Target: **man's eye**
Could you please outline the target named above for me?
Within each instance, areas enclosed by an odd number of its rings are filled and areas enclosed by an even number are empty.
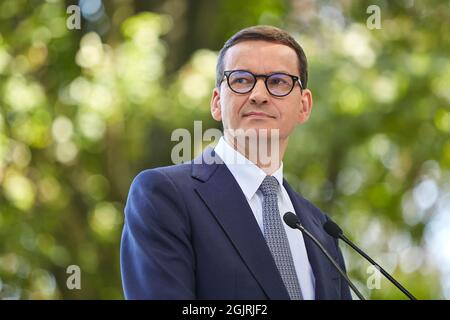
[[[245,84],[249,83],[249,79],[245,78],[236,78],[231,82],[241,84]]]
[[[272,79],[271,78],[270,83],[275,85],[282,84],[286,84],[286,81],[282,79],[276,78],[277,79]]]

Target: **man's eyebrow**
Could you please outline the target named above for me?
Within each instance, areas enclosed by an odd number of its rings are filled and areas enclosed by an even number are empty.
[[[277,71],[272,71],[271,74],[278,73],[280,73],[291,74],[291,73],[285,70],[275,70]]]
[[[275,70],[268,73],[266,74],[274,74],[278,73],[291,74],[291,73],[285,70],[281,70],[281,69],[279,70]],[[256,73],[246,68],[236,68],[232,70],[239,70],[246,71],[256,74]]]

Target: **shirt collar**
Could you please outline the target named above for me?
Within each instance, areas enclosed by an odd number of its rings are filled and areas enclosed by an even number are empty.
[[[214,150],[223,161],[234,177],[241,188],[247,200],[250,200],[258,190],[262,182],[266,176],[265,172],[239,152],[225,140],[223,136],[222,136]],[[283,163],[282,161],[280,167],[272,174],[277,180],[280,186],[282,186],[283,180]]]

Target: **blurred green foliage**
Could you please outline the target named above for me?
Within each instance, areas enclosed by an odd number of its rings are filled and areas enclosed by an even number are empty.
[[[285,175],[294,188],[332,216],[348,233],[348,237],[359,243],[419,298],[434,299],[450,298],[450,35],[450,4],[446,1],[265,1],[210,0],[103,1],[103,14],[94,19],[81,19],[81,30],[69,30],[66,25],[68,1],[1,0],[0,8],[0,298],[43,299],[122,299],[119,263],[119,248],[125,200],[132,178],[142,169],[171,164],[171,132],[178,127],[193,130],[193,120],[203,120],[203,130],[222,127],[210,118],[209,101],[214,82],[217,52],[226,39],[239,29],[253,24],[271,24],[289,30],[303,46],[309,59],[310,86],[315,102],[311,119],[293,134],[285,161]],[[404,299],[400,292],[382,279],[380,290],[368,290],[367,264],[343,246],[350,275],[367,296],[377,299]],[[81,290],[67,290],[68,265],[79,265],[82,271]],[[381,29],[368,29],[366,7],[378,4],[381,14]]]

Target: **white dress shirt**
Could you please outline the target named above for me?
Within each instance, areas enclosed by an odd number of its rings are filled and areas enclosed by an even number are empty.
[[[262,209],[263,197],[262,192],[258,189],[266,176],[265,172],[232,147],[222,136],[214,150],[223,161],[232,174],[242,190],[261,230],[263,233],[263,213]],[[302,234],[299,230],[295,230],[289,227],[283,222],[284,227],[286,232],[296,271],[304,300],[315,300],[315,280],[308,257]],[[282,162],[280,168],[272,174],[279,182],[280,188],[278,195],[278,204],[281,220],[287,211],[295,212],[294,208],[288,194],[283,185],[283,164]]]

